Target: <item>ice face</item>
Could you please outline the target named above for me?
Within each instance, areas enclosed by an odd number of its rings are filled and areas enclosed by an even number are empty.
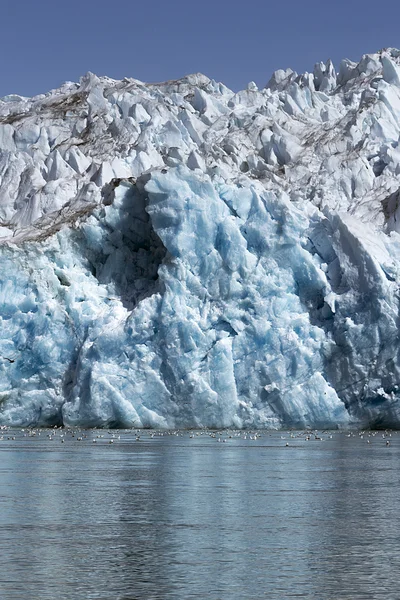
[[[399,426],[399,273],[398,192],[400,119],[399,52],[392,49],[364,57],[359,64],[342,61],[338,78],[331,62],[317,64],[312,74],[298,75],[290,70],[277,72],[263,91],[253,84],[237,94],[197,73],[175,82],[147,85],[135,80],[114,81],[89,74],[78,84],[69,83],[47,95],[29,99],[12,96],[0,100],[0,241],[0,422],[17,425],[56,424],[115,427],[332,427],[354,425]]]

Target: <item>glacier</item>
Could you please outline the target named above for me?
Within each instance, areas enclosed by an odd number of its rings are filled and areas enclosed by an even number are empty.
[[[14,95],[0,98],[0,424],[18,426],[273,428],[288,427],[400,427],[400,366],[400,50],[389,48],[362,57],[359,63],[343,59],[337,73],[331,61],[317,64],[312,72],[299,75],[290,69],[275,72],[262,90],[253,83],[237,93],[199,73],[178,80],[151,84],[128,78],[118,81],[90,74],[32,99]]]

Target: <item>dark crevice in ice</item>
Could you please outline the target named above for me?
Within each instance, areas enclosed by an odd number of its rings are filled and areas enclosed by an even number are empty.
[[[81,229],[82,241],[86,246],[86,256],[99,283],[109,285],[116,296],[128,310],[132,310],[140,301],[162,290],[158,276],[158,269],[166,256],[167,252],[160,239],[154,230],[146,209],[148,198],[145,191],[130,180],[113,180],[113,191],[108,186],[105,205],[94,214],[101,232],[101,239],[92,240],[93,230],[89,224],[84,224]],[[121,183],[124,189],[116,202],[116,189]]]

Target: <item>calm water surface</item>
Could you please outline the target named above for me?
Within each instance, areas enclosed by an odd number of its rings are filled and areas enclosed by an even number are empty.
[[[0,432],[0,600],[29,599],[234,599],[277,599],[306,598],[318,600],[361,599],[400,599],[400,434],[392,432],[390,437],[340,433],[319,434],[324,440],[264,432],[257,440],[231,433],[196,435],[186,431],[178,435],[142,433],[138,441],[135,432],[69,432],[58,430],[51,440],[47,429],[32,437],[27,431]]]

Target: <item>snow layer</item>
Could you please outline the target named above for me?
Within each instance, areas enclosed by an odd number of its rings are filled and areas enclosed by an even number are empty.
[[[0,423],[18,425],[65,425],[139,427],[330,427],[354,425],[400,426],[399,284],[400,280],[400,51],[389,48],[355,62],[343,60],[337,75],[331,62],[316,64],[313,73],[276,72],[262,91],[253,83],[238,94],[198,73],[173,82],[146,84],[133,79],[117,81],[88,74],[81,81],[30,99],[13,95],[0,99]]]

